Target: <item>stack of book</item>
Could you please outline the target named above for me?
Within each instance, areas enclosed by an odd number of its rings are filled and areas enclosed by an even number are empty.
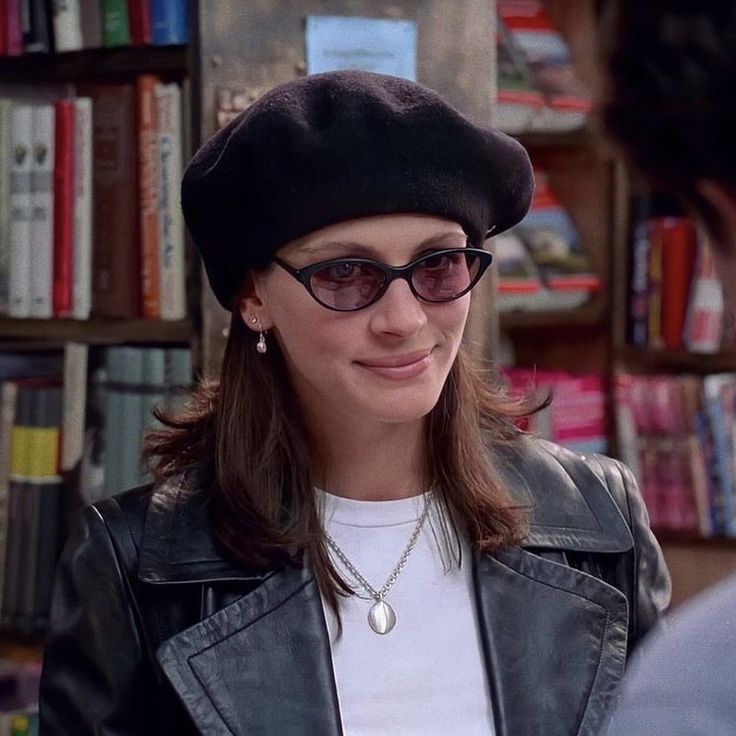
[[[503,130],[512,134],[535,132],[559,133],[574,130],[583,126],[592,107],[591,96],[576,74],[572,64],[569,49],[563,37],[555,28],[547,14],[543,0],[498,0],[497,64],[498,72],[498,93],[494,122]]]
[[[3,0],[0,4],[0,56],[18,56],[23,54],[65,52],[104,47],[109,48],[127,46],[166,45],[178,45],[187,43],[187,0],[56,0],[52,3],[47,0]]]
[[[642,218],[637,224],[630,244],[627,339],[630,344],[647,349],[684,350],[692,352],[712,353],[721,349],[723,337],[723,301],[721,284],[717,275],[711,249],[704,235],[687,216],[674,215]]]
[[[601,283],[582,244],[573,219],[556,197],[544,172],[537,170],[534,175],[537,184],[530,211],[517,226],[493,239],[493,247],[498,278],[498,307],[500,311],[527,310],[573,309],[581,306],[601,289]]]
[[[736,444],[736,374],[714,374],[703,377],[683,375],[676,376],[624,374],[617,376],[615,389],[618,442],[622,459],[631,467],[639,481],[653,527],[659,529],[685,531],[707,537],[715,536],[736,537]]]
[[[184,225],[178,199],[178,185],[183,171],[182,92],[177,83],[165,83],[155,75],[145,74],[130,83],[92,84],[64,90],[0,87],[0,313],[19,318],[103,318],[180,320],[186,318],[186,269]]]
[[[557,443],[579,453],[606,453],[608,448],[607,437],[608,420],[604,378],[600,375],[591,374],[578,376],[559,371],[547,371],[512,367],[504,368],[502,374],[507,382],[510,395],[521,397],[535,395],[541,399],[550,395],[552,400],[549,406],[522,421],[522,427],[537,436]]]
[[[3,630],[27,634],[45,630],[53,577],[67,513],[78,506],[148,481],[140,461],[144,429],[153,426],[153,407],[168,407],[178,394],[191,383],[191,352],[184,348],[155,348],[115,347],[89,352],[86,345],[68,344],[63,353],[0,354],[0,626]]]

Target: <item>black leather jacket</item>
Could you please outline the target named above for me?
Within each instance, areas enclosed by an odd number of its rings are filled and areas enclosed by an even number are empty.
[[[139,489],[89,507],[68,543],[57,575],[52,621],[41,683],[41,734],[78,736],[176,735],[203,734],[336,736],[342,732],[327,631],[317,586],[308,569],[286,568],[255,576],[224,559],[213,547],[204,495],[183,494],[175,482],[153,489]],[[616,462],[597,457],[584,459],[548,443],[528,442],[521,448],[505,452],[504,476],[519,499],[533,504],[532,524],[525,545],[474,559],[475,596],[498,736],[591,736],[601,731],[632,645],[654,625],[669,600],[669,579],[630,472]]]

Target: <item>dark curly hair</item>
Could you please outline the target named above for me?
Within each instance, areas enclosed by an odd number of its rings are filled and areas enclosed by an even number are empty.
[[[603,94],[599,111],[605,128],[627,157],[659,190],[678,194],[701,215],[708,226],[718,234],[718,218],[696,189],[699,181],[711,179],[736,194],[736,3],[725,0],[598,0],[604,72]]]

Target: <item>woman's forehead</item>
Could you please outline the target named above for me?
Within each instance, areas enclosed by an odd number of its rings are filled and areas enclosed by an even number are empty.
[[[450,220],[434,216],[417,214],[390,214],[359,218],[330,225],[289,243],[279,251],[279,255],[292,255],[319,256],[336,253],[342,250],[388,253],[446,244],[450,246],[463,245],[467,238],[461,225]]]

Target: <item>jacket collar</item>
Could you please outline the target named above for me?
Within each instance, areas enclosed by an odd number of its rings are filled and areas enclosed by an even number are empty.
[[[339,736],[342,732],[327,630],[318,589],[308,569],[287,568],[260,576],[249,575],[222,559],[209,534],[207,495],[194,492],[197,483],[171,482],[153,491],[142,540],[140,577],[156,584],[262,579],[252,591],[161,644],[156,657],[202,734],[311,733]],[[594,735],[600,728],[625,665],[628,606],[622,592],[585,573],[534,554],[522,547],[475,558],[474,584],[481,638],[486,661],[498,736],[531,736],[537,733]],[[625,551],[632,547],[631,536],[613,500],[597,475],[575,456],[537,442],[500,453],[502,474],[520,502],[530,506],[532,519],[526,547],[589,552]]]
[[[627,525],[604,484],[587,463],[574,454],[552,444],[539,441],[529,441],[513,447],[496,450],[497,464],[507,487],[520,504],[529,507],[531,515],[529,531],[523,546],[529,548],[560,549],[583,552],[621,553],[633,548],[633,541]],[[258,580],[264,575],[250,574],[227,561],[216,549],[210,530],[209,515],[209,495],[203,487],[195,470],[187,476],[170,480],[153,489],[143,533],[140,555],[140,578],[151,583],[201,582],[219,580]]]

